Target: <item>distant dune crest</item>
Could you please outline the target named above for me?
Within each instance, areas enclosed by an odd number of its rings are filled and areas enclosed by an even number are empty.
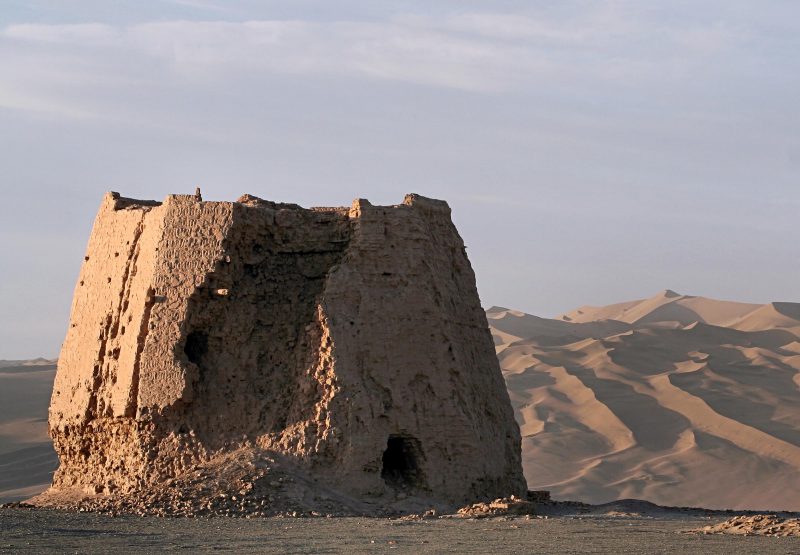
[[[704,297],[684,295],[668,289],[650,298],[620,303],[601,307],[585,306],[558,316],[557,320],[575,323],[583,323],[604,320],[613,320],[630,324],[665,323],[676,323],[687,325],[698,322],[747,331],[789,328],[800,329],[800,303],[775,302],[764,305],[717,300]]]
[[[599,307],[585,306],[549,320],[497,306],[487,311],[500,361],[523,435],[523,460],[529,488],[551,489],[556,497],[602,502],[623,498],[638,498],[669,505],[699,505],[718,508],[766,508],[800,510],[800,360],[800,303],[778,302],[763,305],[716,300],[665,290],[650,298]]]

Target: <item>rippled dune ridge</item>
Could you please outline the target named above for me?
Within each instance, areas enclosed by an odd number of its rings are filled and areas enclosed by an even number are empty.
[[[800,303],[745,304],[683,295],[667,290],[651,298],[603,307],[583,307],[551,320],[495,306],[487,311],[499,358],[523,437],[523,465],[530,489],[551,489],[555,497],[597,503],[623,498],[641,498],[660,504],[732,508],[800,510]]]

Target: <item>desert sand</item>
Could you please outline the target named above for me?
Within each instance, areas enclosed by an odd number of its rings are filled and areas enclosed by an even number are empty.
[[[0,361],[0,502],[26,499],[48,487],[57,464],[57,459],[47,429],[47,413],[55,372],[55,361],[38,359],[30,361]]]
[[[715,508],[800,510],[800,303],[745,304],[681,295],[668,289],[650,298],[602,307],[582,307],[551,320],[499,307],[487,310],[500,360],[523,436],[523,465],[529,488],[551,490],[555,498],[597,503],[626,498],[644,499],[658,504]]]

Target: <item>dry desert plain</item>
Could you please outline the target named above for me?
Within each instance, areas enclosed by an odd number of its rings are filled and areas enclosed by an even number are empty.
[[[562,503],[540,509],[538,517],[404,520],[370,519],[269,519],[260,521],[217,519],[205,521],[70,514],[20,508],[0,508],[0,551],[66,549],[90,552],[111,549],[230,549],[259,552],[373,552],[390,548],[429,552],[486,552],[487,546],[509,552],[673,552],[677,551],[797,553],[800,549],[799,538],[692,535],[680,532],[710,526],[733,515],[720,511],[664,509],[645,503],[618,500],[637,498],[661,505],[743,510],[800,511],[800,303],[745,304],[683,295],[667,290],[650,298],[602,307],[582,307],[551,320],[496,306],[486,311],[523,439],[523,465],[530,489],[549,489],[555,498],[596,504]],[[46,488],[57,461],[47,436],[46,416],[56,363],[41,360],[0,362],[0,502],[21,501]],[[738,531],[754,531],[752,522]]]

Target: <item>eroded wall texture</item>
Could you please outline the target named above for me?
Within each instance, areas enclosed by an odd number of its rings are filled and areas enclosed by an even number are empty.
[[[520,438],[465,250],[445,202],[409,194],[400,206],[375,206],[357,199],[350,208],[306,208],[269,202],[247,195],[234,202],[205,202],[195,195],[170,195],[163,203],[131,200],[109,192],[99,209],[75,293],[68,333],[61,352],[50,412],[50,429],[61,462],[52,489],[79,487],[98,494],[130,493],[155,486],[222,453],[245,448],[280,454],[314,477],[348,495],[373,499],[392,498],[399,490],[441,501],[456,503],[525,492],[520,462]]]

